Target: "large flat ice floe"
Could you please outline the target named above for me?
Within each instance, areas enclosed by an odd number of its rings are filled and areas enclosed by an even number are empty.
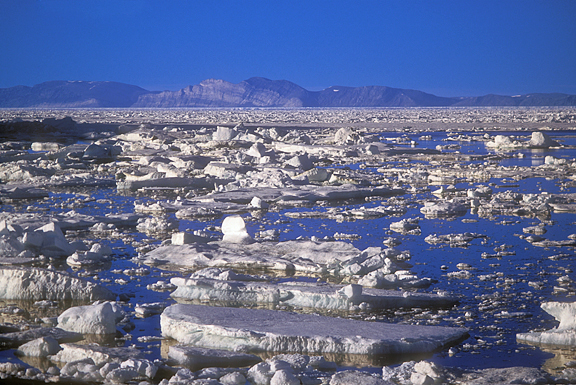
[[[314,354],[334,353],[376,355],[431,352],[451,344],[466,336],[467,330],[462,328],[404,325],[361,321],[279,311],[177,304],[165,309],[161,316],[161,329],[164,337],[170,337],[184,344],[210,348],[249,352],[292,352]]]
[[[0,269],[0,298],[16,300],[59,300],[82,301],[109,300],[116,300],[116,295],[106,288],[80,278],[74,277],[66,273],[39,268],[28,268],[4,267]]]

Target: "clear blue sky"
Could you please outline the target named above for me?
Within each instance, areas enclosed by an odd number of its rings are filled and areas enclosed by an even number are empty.
[[[475,96],[490,93],[510,95],[534,92],[558,92],[576,94],[576,0],[301,0],[30,0],[0,0],[0,88],[21,85],[31,86],[48,80],[107,80],[134,84],[150,90],[176,90],[209,78],[217,78],[236,83],[254,76],[289,80],[309,90],[319,90],[333,85],[346,86],[380,85],[421,90],[443,96]]]

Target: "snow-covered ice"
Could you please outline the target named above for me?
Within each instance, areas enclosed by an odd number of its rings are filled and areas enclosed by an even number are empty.
[[[377,289],[364,288],[356,284],[344,285],[292,283],[278,284],[271,283],[203,278],[190,278],[172,278],[170,282],[178,287],[171,295],[175,299],[210,301],[217,301],[242,304],[255,303],[266,304],[273,307],[281,305],[285,306],[304,307],[316,309],[349,310],[359,309],[358,306],[367,307],[373,310],[406,307],[451,307],[459,301],[451,296]]]
[[[107,300],[116,300],[116,295],[106,288],[80,278],[75,277],[66,273],[57,271],[38,268],[28,268],[4,267],[0,269],[0,298],[6,299],[39,300],[61,300],[84,301]]]
[[[289,352],[322,354],[327,353],[362,354],[371,355],[430,352],[453,343],[467,335],[467,329],[461,328],[403,325],[361,321],[279,311],[177,304],[165,309],[161,316],[162,334],[185,344],[191,344],[196,346],[250,352]]]
[[[576,346],[576,302],[546,302],[541,305],[542,309],[554,317],[559,323],[558,327],[545,331],[536,331],[525,333],[517,333],[517,340],[521,342],[541,345],[558,346]]]
[[[58,327],[64,330],[87,334],[110,334],[116,332],[116,324],[123,319],[125,314],[121,307],[114,303],[107,302],[97,304],[84,306],[71,307],[64,311],[58,318]]]

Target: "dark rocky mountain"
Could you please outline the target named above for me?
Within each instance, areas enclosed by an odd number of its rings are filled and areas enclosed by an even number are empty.
[[[351,87],[333,87],[317,92],[315,96],[317,106],[328,107],[404,107],[433,106],[449,106],[454,103],[454,99],[441,97],[415,90],[400,89],[381,86]]]
[[[136,86],[113,82],[59,81],[46,82],[32,87],[20,86],[0,89],[0,107],[38,107],[65,108],[132,107],[155,108],[188,107],[432,107],[455,106],[576,106],[576,95],[570,95],[557,93],[520,95],[516,96],[488,95],[476,97],[440,97],[420,91],[379,86],[353,87],[334,86],[320,91],[309,91],[291,82],[284,80],[271,80],[258,77],[254,77],[236,84],[216,79],[208,79],[197,85],[189,86],[177,91],[151,92]]]
[[[452,105],[454,106],[576,106],[576,95],[572,95],[557,93],[533,93],[535,94],[530,94],[511,96],[506,96],[490,94],[484,96],[476,97],[458,98],[461,99]]]
[[[79,108],[126,107],[130,107],[137,101],[139,96],[145,94],[151,94],[151,92],[137,86],[114,82],[100,81],[93,82],[89,81],[49,81],[31,87],[21,86],[0,89],[0,107],[30,107],[45,108],[49,107],[58,108]]]
[[[211,79],[206,80],[195,86],[190,86],[178,91],[167,91],[156,94],[148,94],[140,96],[138,100],[132,107],[303,107],[309,104],[309,92],[293,83],[283,80],[270,80],[262,78],[252,78],[236,84],[230,83],[223,80]]]

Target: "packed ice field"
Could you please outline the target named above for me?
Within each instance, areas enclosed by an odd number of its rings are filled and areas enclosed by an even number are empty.
[[[567,108],[253,109],[2,109],[0,113],[0,374],[3,381],[186,384],[411,384],[576,383],[576,312],[573,264],[576,241],[576,109]]]

